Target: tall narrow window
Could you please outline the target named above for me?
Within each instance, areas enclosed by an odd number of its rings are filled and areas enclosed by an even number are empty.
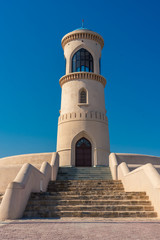
[[[92,72],[94,71],[93,62],[93,58],[92,56],[86,49],[82,48],[76,52],[73,56],[72,61],[72,72],[80,72],[82,71],[87,72]]]
[[[82,90],[81,89],[80,94],[79,98],[80,96],[79,101],[81,103],[86,103],[87,99],[86,92],[85,90]]]

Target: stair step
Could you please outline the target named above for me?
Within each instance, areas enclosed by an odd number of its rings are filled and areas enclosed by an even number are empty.
[[[48,190],[48,192],[61,191],[62,191],[62,190],[67,192],[68,191],[109,191],[107,192],[114,190],[112,191],[116,190],[115,191],[117,190],[122,191],[124,190],[123,186],[96,186],[90,187],[92,186],[88,187],[90,186],[63,186],[65,187],[59,186],[61,187],[57,186],[59,187],[53,186],[51,186],[47,188]]]
[[[106,174],[109,174],[110,176],[110,171],[102,171],[104,172],[100,171],[93,171],[87,172],[89,171],[77,172],[73,172],[69,171],[71,172],[58,172],[58,174],[63,175],[83,175],[87,173],[90,175],[94,175],[94,174],[98,175],[99,174],[104,174],[102,175]]]
[[[89,184],[50,184],[49,183],[48,188],[53,188],[51,187],[56,188],[91,188],[91,185]],[[92,184],[93,188],[102,188],[106,189],[111,188],[123,188],[123,185],[121,184],[114,184],[116,185],[110,184]]]
[[[110,169],[108,168],[103,170],[90,168],[90,169],[85,170],[87,169],[79,170],[75,169],[71,170],[61,170],[61,169],[57,172],[60,173],[74,173],[72,174],[79,173],[85,173],[83,172],[94,173],[92,172],[96,173],[100,173],[98,172],[105,173],[110,173]]]
[[[109,170],[109,167],[105,166],[107,167],[102,166],[104,167],[59,167],[59,171],[68,171],[66,172],[74,170],[72,171],[83,171],[84,169],[84,171],[88,170],[92,170],[95,171],[93,170],[97,171],[102,170],[102,171],[107,170]]]
[[[94,180],[111,180],[112,178],[111,174],[110,169],[109,167],[77,167],[79,168],[73,167],[60,167],[58,171],[57,181],[58,180],[89,180],[87,179]]]
[[[88,187],[90,186],[85,187],[87,186],[82,187],[84,186],[77,187],[71,186],[73,187],[58,187],[50,186],[49,188],[48,186],[48,191],[53,191],[57,192],[62,191],[104,191],[119,190],[124,190],[124,188],[119,186],[115,186],[103,187],[93,187],[95,186],[91,187],[92,186]]]
[[[83,176],[87,174],[88,175],[92,175],[90,176],[95,175],[99,176],[99,174],[104,175],[111,175],[109,171],[108,173],[104,172],[103,173],[101,172],[91,172],[93,173],[89,172],[91,173],[87,172],[79,173],[81,172],[77,173],[79,172],[75,173],[59,173],[58,172],[59,176],[75,176],[79,175]]]
[[[63,180],[61,181],[66,180],[82,180],[80,179],[84,180],[85,178],[58,178],[58,180]],[[96,180],[100,180],[100,178],[91,178],[89,179]],[[111,178],[104,178],[105,180],[109,179],[108,180]],[[86,178],[86,179],[87,179],[88,178]],[[102,179],[102,178],[101,177],[101,179]]]
[[[51,181],[50,180],[49,185],[52,184],[82,184],[80,185],[88,184],[92,184],[90,183],[95,184],[102,184],[100,185],[105,184],[110,184],[112,185],[117,184],[121,184],[122,186],[122,182],[119,180],[113,180],[115,181],[111,180],[93,180],[95,181],[89,180],[75,180],[61,181],[57,180],[55,181]]]
[[[65,181],[70,180],[89,180],[87,179],[94,180],[109,180],[112,178],[110,177],[103,177],[105,178],[101,177],[65,177],[67,178],[63,177],[63,178],[58,177],[57,180],[61,180],[63,181],[67,180]]]
[[[112,192],[107,192],[102,195],[103,194],[99,195],[95,194],[96,195],[90,194],[75,194],[75,191],[73,194],[66,192],[54,192],[36,193],[32,193],[31,196],[32,199],[53,199],[57,198],[64,199],[64,198],[71,199],[93,199],[93,200],[98,198],[99,199],[114,199],[112,198],[119,199],[146,199],[144,200],[149,199],[145,192],[129,192],[127,193],[123,191],[122,192],[118,191],[110,191]]]
[[[74,206],[76,205],[67,206],[69,205],[65,206],[60,205],[54,206],[50,205],[46,207],[46,205],[29,205],[26,210],[32,211],[33,210],[37,211],[35,210],[45,211],[47,207],[48,212],[49,211],[154,211],[153,207],[151,206],[133,205],[135,206],[129,205],[117,205],[119,206],[113,205],[109,206],[99,205],[82,205]]]
[[[85,172],[81,173],[59,173],[59,176],[57,177],[63,177],[68,176],[66,177],[71,176],[83,176],[81,177],[86,176],[88,177],[89,176],[99,176],[97,177],[102,176],[111,176],[111,174],[109,173],[103,172],[105,173],[99,172],[95,173],[93,172],[91,173]]]
[[[143,211],[139,212],[135,211],[102,211],[104,212],[96,211],[57,211],[52,212],[45,210],[47,211],[39,211],[35,212],[30,211],[26,212],[25,211],[24,218],[33,218],[38,217],[45,218],[70,217],[100,217],[107,218],[130,217],[139,217],[150,218],[157,217],[157,215],[155,212],[151,211]]]
[[[98,179],[96,180],[103,179],[101,180],[105,179],[103,180],[107,179],[109,180],[111,176],[112,175],[105,175],[107,174],[101,175],[103,174],[95,175],[96,174],[91,175],[87,174],[81,175],[77,174],[79,175],[67,175],[59,176],[58,175],[57,180],[60,179],[68,179],[73,178],[70,180],[74,180],[74,177],[76,181],[76,178],[81,180],[85,179],[87,180],[91,178],[96,179],[94,180]]]
[[[75,195],[73,194],[78,195],[95,195],[93,196],[97,195],[101,196],[99,195],[105,195],[113,193],[118,193],[121,192],[119,191],[124,192],[124,190],[110,190],[112,191],[102,190],[103,191],[99,190],[100,191],[95,190],[91,191],[93,190],[88,191],[90,190],[78,191],[79,190],[75,191],[67,191],[63,190],[65,191],[60,191],[58,192],[54,191],[51,193],[57,193],[59,195]]]
[[[45,199],[37,200],[33,199],[29,201],[29,205],[32,206],[41,206],[39,205],[46,206],[55,206],[59,205],[63,206],[74,205],[104,205],[108,206],[119,205],[150,205],[151,203],[150,201],[146,200],[111,200],[76,200],[55,200]]]
[[[122,187],[124,186],[120,183],[111,184],[105,183],[100,183],[102,184],[98,183],[93,183],[95,182],[80,184],[82,183],[77,183],[69,184],[64,182],[62,183],[57,183],[59,184],[53,183],[54,184],[49,184],[48,187],[92,187],[90,186],[97,187]]]

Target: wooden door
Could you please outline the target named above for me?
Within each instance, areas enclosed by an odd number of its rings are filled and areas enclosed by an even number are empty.
[[[91,153],[92,148],[91,147],[91,143],[85,138],[81,138],[81,139],[77,141],[76,146],[76,159],[75,163],[76,167],[88,167],[92,166]]]

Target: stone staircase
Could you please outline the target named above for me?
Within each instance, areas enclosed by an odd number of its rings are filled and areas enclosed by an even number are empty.
[[[112,180],[112,178],[111,173],[109,167],[60,167],[58,173],[57,180]]]
[[[57,181],[51,181],[48,186],[47,192],[43,193],[32,193],[25,211],[24,214],[24,218],[49,218],[72,217],[101,217],[105,218],[128,217],[157,217],[157,216],[145,192],[125,192],[121,181],[113,181],[111,178],[111,174],[109,168],[105,167],[101,168],[97,167],[98,168],[60,168],[58,174]]]

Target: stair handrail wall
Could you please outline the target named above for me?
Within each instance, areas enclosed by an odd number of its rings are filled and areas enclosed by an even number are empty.
[[[13,182],[10,183],[7,188],[3,197],[3,199],[0,205],[0,220],[13,219],[17,219],[22,217],[31,193],[32,192],[41,192],[46,191],[48,184],[51,179],[56,179],[58,169],[59,165],[59,158],[58,153],[53,153],[52,159],[50,165],[47,161],[42,163],[40,171],[29,163],[25,163],[20,170],[17,175]]]
[[[117,171],[118,163],[117,158],[115,153],[110,153],[109,158],[109,165],[113,180],[117,180],[118,179],[117,176]]]
[[[151,201],[155,211],[157,212],[159,218],[160,216],[160,175],[151,163],[146,164],[130,172],[128,167],[126,163],[122,162],[118,167],[118,180],[121,180],[123,184],[125,191],[136,191],[134,192],[141,191],[145,191],[149,197],[150,201]]]
[[[0,192],[4,194],[7,187],[10,182],[13,182],[18,173],[23,165],[23,164],[28,163],[32,164],[34,166],[39,169],[44,161],[49,162],[50,164],[53,152],[48,152],[50,153],[39,153],[25,154],[12,156],[1,158],[0,159]]]
[[[52,156],[51,163],[52,171],[51,176],[51,180],[54,181],[57,179],[58,170],[59,166],[59,154],[56,152],[54,152]]]

